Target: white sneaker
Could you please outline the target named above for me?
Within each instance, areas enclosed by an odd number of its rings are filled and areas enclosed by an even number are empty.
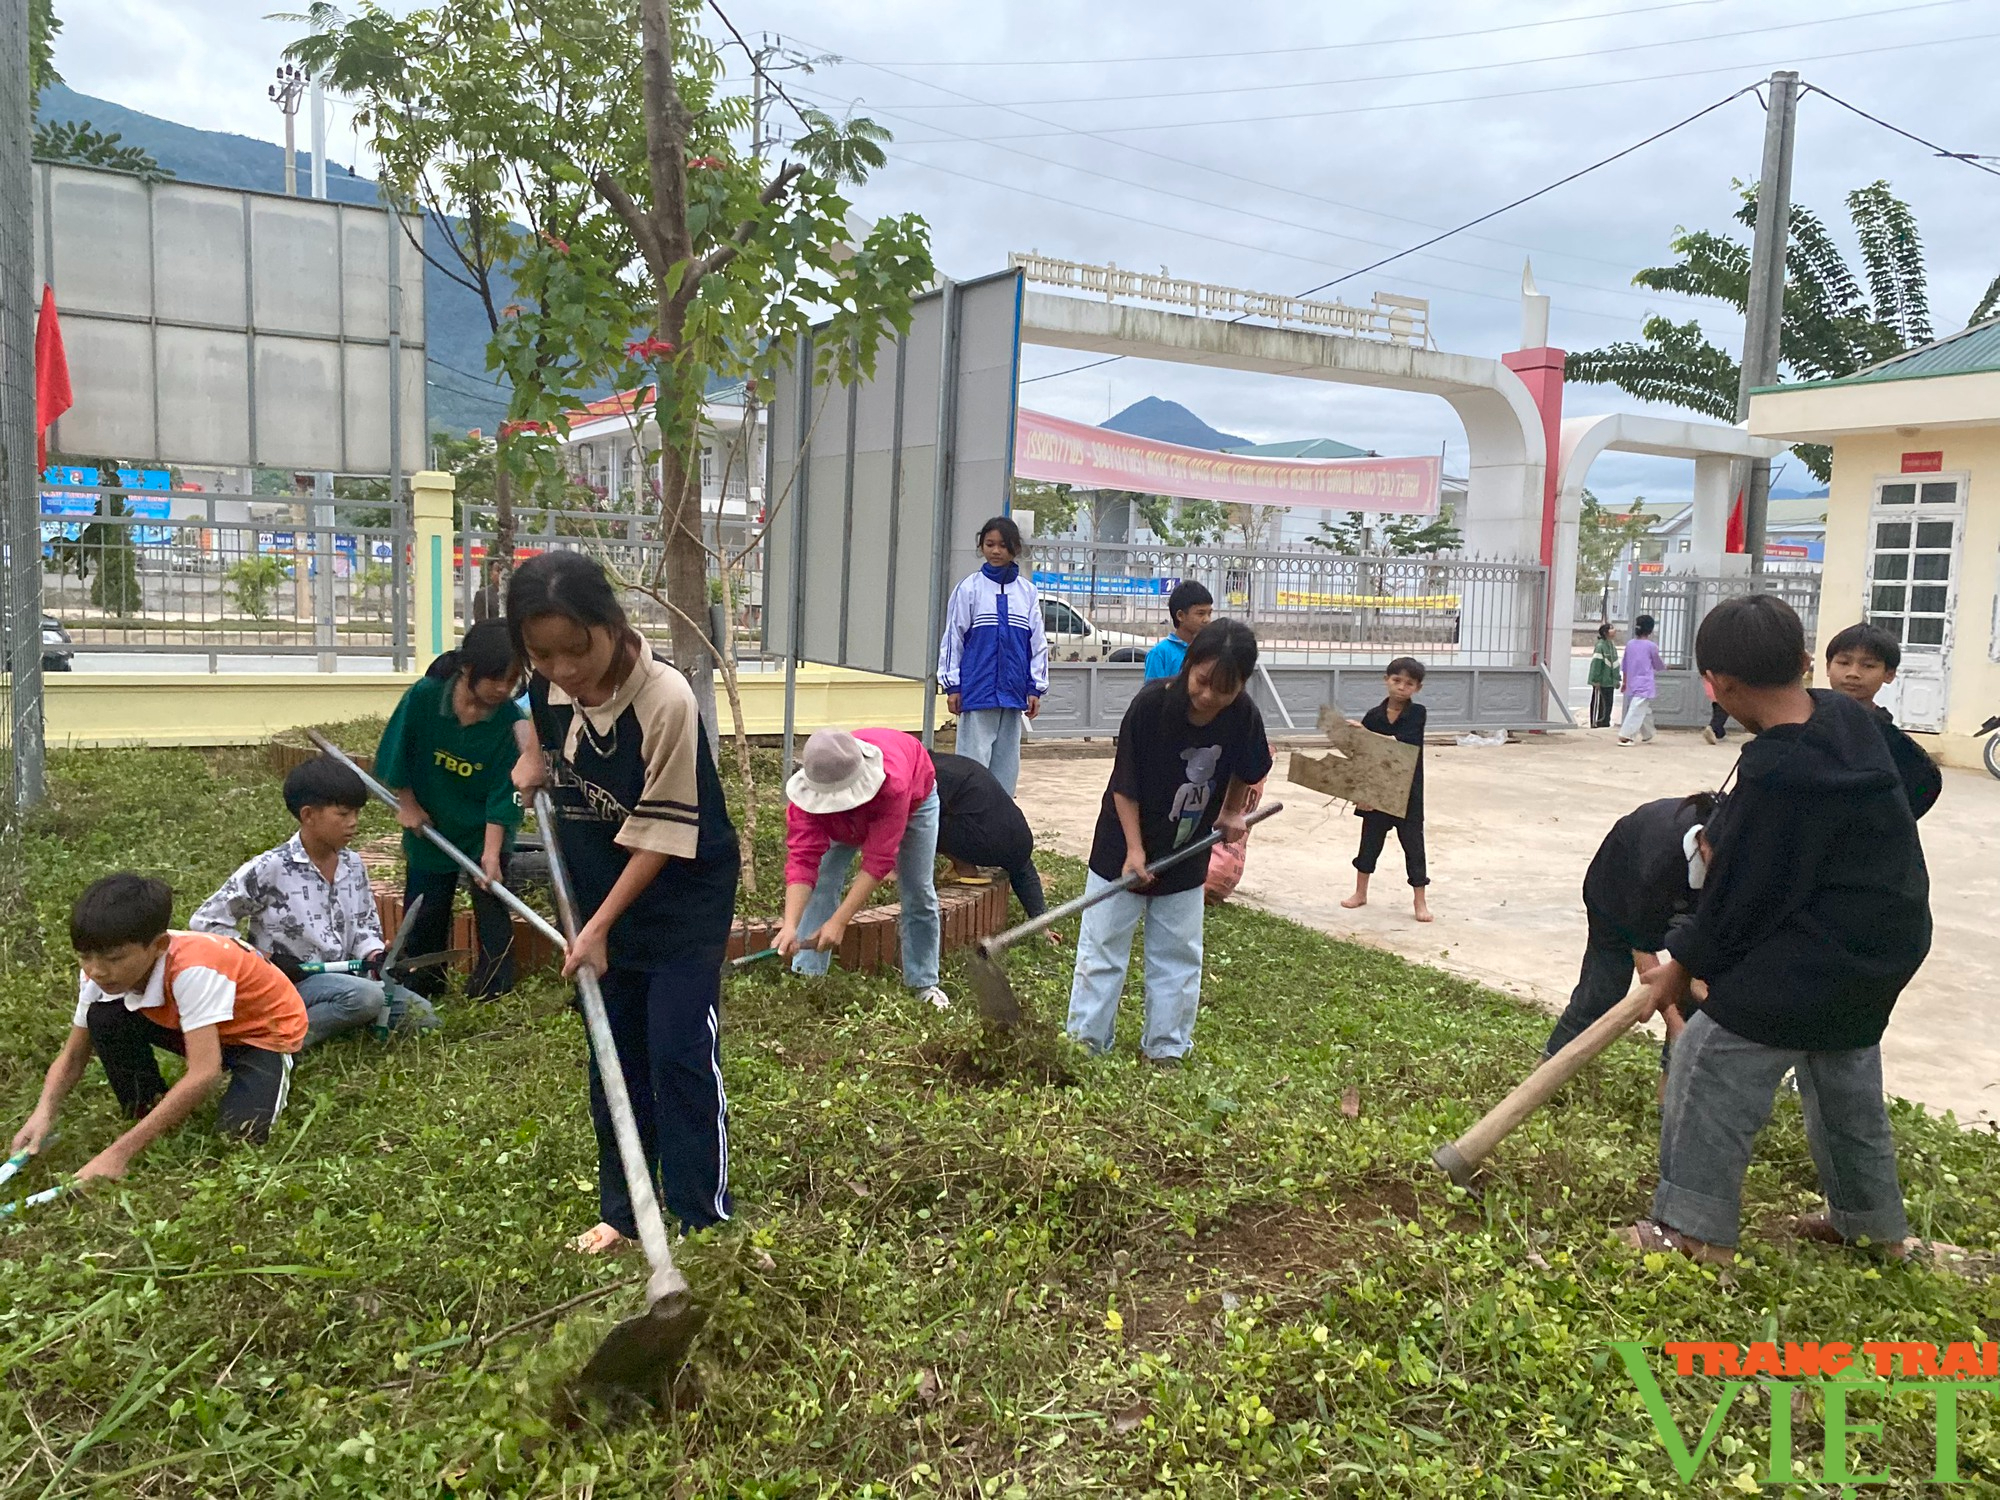
[[[1702,731],[1702,738],[1707,745],[1714,746],[1719,743],[1718,736],[1712,727],[1704,727]]]
[[[939,987],[934,985],[918,992],[917,998],[926,1001],[939,1010],[948,1010],[951,1006],[950,997]]]

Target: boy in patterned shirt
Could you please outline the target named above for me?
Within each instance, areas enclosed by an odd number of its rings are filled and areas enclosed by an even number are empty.
[[[323,755],[292,769],[283,785],[286,804],[300,825],[295,837],[243,864],[190,918],[194,931],[236,935],[246,921],[248,939],[294,983],[305,1005],[308,1023],[304,1047],[372,1023],[388,996],[388,1022],[393,1028],[430,1029],[440,1024],[430,1002],[381,976],[380,963],[385,947],[378,911],[361,858],[349,848],[368,794],[358,775]],[[306,973],[302,963],[358,960],[369,966],[362,973]]]

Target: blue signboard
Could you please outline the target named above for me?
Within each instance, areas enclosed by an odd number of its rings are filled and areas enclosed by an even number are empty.
[[[1100,574],[1037,571],[1032,576],[1036,588],[1061,593],[1078,593],[1106,595],[1166,596],[1182,581],[1177,577],[1150,578]]]
[[[98,514],[99,496],[56,491],[42,493],[40,510],[43,516],[72,517],[93,517]],[[117,469],[116,484],[128,490],[171,490],[171,474],[167,469]],[[93,466],[50,466],[44,470],[44,483],[95,488],[100,482],[100,470]],[[167,521],[170,517],[170,499],[143,498],[129,494],[124,497],[125,514],[149,520]],[[166,545],[171,539],[171,529],[164,526],[140,526],[132,528],[132,541],[139,546]],[[83,521],[72,519],[43,527],[44,541],[80,539]]]

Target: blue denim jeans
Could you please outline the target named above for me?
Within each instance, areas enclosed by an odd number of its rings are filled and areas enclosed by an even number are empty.
[[[1155,898],[1131,890],[1112,895],[1084,912],[1079,935],[1067,1025],[1068,1035],[1100,1054],[1111,1050],[1119,1002],[1125,985],[1134,929],[1145,923],[1144,1025],[1140,1048],[1150,1058],[1176,1058],[1189,1053],[1199,1000],[1203,952],[1204,889],[1199,887]],[[1086,882],[1086,896],[1105,889],[1111,882],[1091,871]]]
[[[957,717],[956,752],[985,766],[1011,797],[1015,794],[1018,780],[1024,721],[1022,711],[1013,709],[992,709],[963,712]]]
[[[383,983],[360,974],[330,973],[307,975],[295,986],[305,1004],[308,1026],[303,1046],[308,1049],[332,1037],[369,1025],[376,1019],[383,997]],[[399,986],[390,985],[390,1023],[393,1030],[429,1030],[441,1024],[429,1001]]]
[[[940,964],[941,921],[935,885],[936,844],[940,817],[940,802],[934,790],[912,813],[898,850],[896,872],[901,913],[899,924],[904,985],[921,991],[937,984]],[[815,886],[799,921],[798,934],[803,941],[811,938],[840,905],[858,849],[837,843],[829,848],[818,870]],[[793,958],[792,972],[803,975],[822,975],[829,969],[832,953],[801,949]]]
[[[1710,1244],[1733,1247],[1738,1240],[1741,1190],[1757,1136],[1769,1118],[1777,1088],[1787,1069],[1796,1072],[1807,1138],[1833,1227],[1846,1239],[1866,1238],[1877,1244],[1899,1244],[1908,1234],[1890,1123],[1884,1099],[1879,1046],[1830,1052],[1767,1047],[1734,1034],[1696,1009],[1672,1054],[1662,1115],[1660,1171],[1651,1214],[1656,1221]]]

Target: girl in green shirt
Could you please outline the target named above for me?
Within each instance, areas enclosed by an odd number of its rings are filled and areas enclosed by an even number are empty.
[[[416,831],[427,822],[482,866],[488,881],[505,881],[505,862],[523,813],[511,779],[516,758],[531,739],[531,729],[514,700],[522,673],[504,622],[474,623],[457,650],[440,655],[400,700],[375,755],[375,775],[398,795],[407,871],[404,907],[421,895],[424,905],[408,939],[411,951],[425,953],[449,947],[453,906],[462,871]],[[486,1000],[512,989],[515,980],[510,914],[481,882],[472,882],[470,891],[478,936],[478,960],[468,993]],[[434,993],[444,984],[439,969],[412,975],[413,986]]]
[[[1605,728],[1610,726],[1615,694],[1620,684],[1619,657],[1611,623],[1607,621],[1599,625],[1588,672],[1588,682],[1591,689],[1590,723],[1592,728]]]

